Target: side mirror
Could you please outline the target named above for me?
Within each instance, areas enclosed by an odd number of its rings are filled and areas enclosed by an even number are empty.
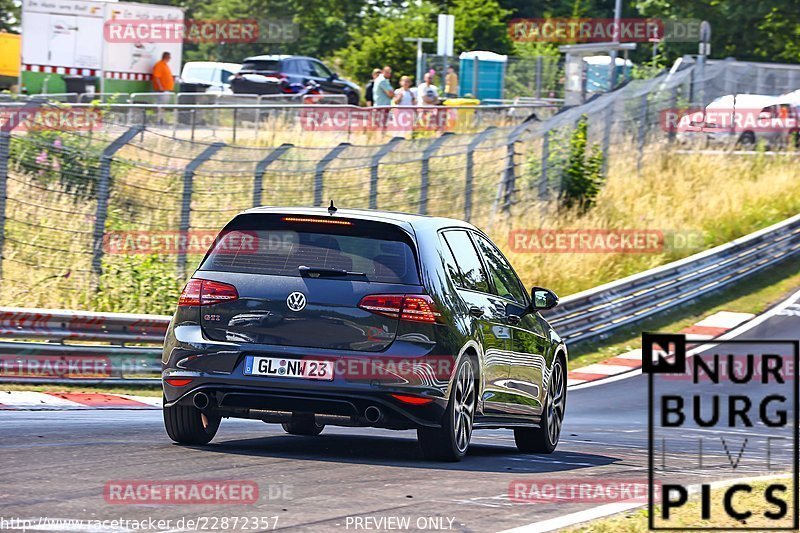
[[[554,307],[558,304],[559,300],[558,296],[553,291],[539,287],[533,287],[531,290],[531,307],[534,311],[538,311],[550,309]]]
[[[339,77],[338,73],[334,72],[333,72],[330,77],[331,80],[335,80],[339,78]]]

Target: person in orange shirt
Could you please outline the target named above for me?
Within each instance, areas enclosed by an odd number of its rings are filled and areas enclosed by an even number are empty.
[[[154,65],[152,73],[152,80],[155,91],[162,92],[173,91],[174,87],[174,79],[170,69],[168,63],[171,58],[171,54],[165,51],[162,55],[162,59]]]
[[[168,52],[163,52],[161,60],[154,65],[152,73],[152,82],[155,91],[161,93],[158,100],[159,104],[171,104],[171,95],[174,88],[174,79],[168,63],[172,55]],[[164,122],[163,117],[163,109],[160,105],[157,110],[157,122],[160,124]]]

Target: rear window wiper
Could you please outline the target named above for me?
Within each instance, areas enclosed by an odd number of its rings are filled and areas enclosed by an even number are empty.
[[[350,271],[339,269],[319,267],[311,267],[303,265],[298,266],[298,270],[302,276],[307,275],[311,277],[328,276],[357,276],[366,277],[366,274],[362,272]]]

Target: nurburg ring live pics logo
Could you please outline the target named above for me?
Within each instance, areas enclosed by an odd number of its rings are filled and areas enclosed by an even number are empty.
[[[643,371],[648,376],[649,460],[649,530],[703,530],[798,531],[798,356],[800,340],[737,340],[689,341],[695,348],[687,355],[687,340],[684,334],[642,333]]]

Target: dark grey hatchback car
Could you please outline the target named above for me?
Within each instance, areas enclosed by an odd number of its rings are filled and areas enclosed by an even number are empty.
[[[246,418],[281,424],[289,434],[315,436],[327,425],[415,429],[425,458],[458,461],[466,452],[474,428],[512,428],[520,452],[552,453],[557,446],[566,405],[567,352],[565,344],[538,312],[558,304],[553,292],[535,286],[529,295],[507,260],[485,234],[468,223],[450,219],[378,211],[338,210],[331,208],[254,208],[236,216],[222,231],[182,293],[166,337],[163,355],[164,419],[168,435],[180,444],[207,444],[216,434],[222,417]]]

